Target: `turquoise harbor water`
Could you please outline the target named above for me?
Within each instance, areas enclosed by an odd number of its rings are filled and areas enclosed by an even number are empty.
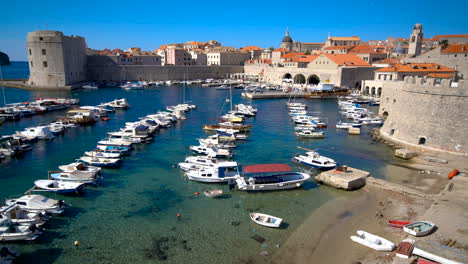
[[[98,187],[87,187],[81,196],[46,195],[59,199],[64,199],[73,205],[64,215],[53,219],[46,226],[46,232],[34,243],[16,245],[22,255],[19,263],[245,263],[260,257],[259,253],[263,251],[274,252],[302,222],[304,218],[326,202],[349,194],[309,182],[299,189],[288,191],[261,193],[247,193],[229,189],[227,185],[209,185],[186,180],[180,170],[172,167],[190,154],[189,145],[197,143],[196,139],[208,135],[202,131],[202,124],[213,124],[227,107],[225,101],[229,92],[191,86],[188,89],[188,98],[199,107],[188,114],[188,119],[171,128],[161,130],[156,134],[152,143],[138,146],[124,161],[120,169],[104,169],[103,174],[104,179]],[[128,92],[118,88],[105,88],[93,91],[77,90],[69,93],[55,92],[41,93],[5,88],[7,102],[25,101],[40,96],[71,97],[80,99],[80,105],[93,105],[118,98],[127,98],[132,107],[128,110],[110,114],[111,121],[100,121],[94,126],[70,129],[63,135],[49,141],[40,141],[33,145],[33,150],[19,157],[2,161],[0,165],[0,199],[19,195],[31,187],[36,179],[47,178],[47,170],[55,170],[59,165],[71,163],[86,151],[94,148],[98,140],[105,137],[106,133],[123,127],[125,123],[182,101],[182,86],[172,86]],[[382,168],[392,157],[390,150],[380,144],[372,144],[368,137],[370,129],[366,128],[360,136],[348,136],[345,131],[338,131],[332,127],[339,118],[336,100],[298,100],[308,104],[309,111],[320,112],[320,116],[326,117],[330,126],[326,130],[327,138],[322,140],[297,140],[284,103],[288,100],[261,100],[252,103],[259,109],[257,116],[247,122],[253,126],[249,139],[236,148],[234,159],[242,164],[273,163],[287,163],[299,170],[305,169],[289,161],[299,151],[296,146],[313,148],[343,164],[369,171],[376,177],[384,177]],[[26,127],[51,121],[63,111],[23,119],[17,122],[8,122],[0,127],[0,135],[10,134]],[[247,215],[252,211],[258,211],[282,217],[287,224],[283,229],[269,229],[254,224]],[[229,195],[222,199],[211,199],[193,194],[213,187],[224,189]],[[234,103],[242,101],[239,90],[234,90]],[[262,244],[251,238],[256,234],[267,240]],[[77,240],[81,242],[79,249],[75,249],[72,243]]]

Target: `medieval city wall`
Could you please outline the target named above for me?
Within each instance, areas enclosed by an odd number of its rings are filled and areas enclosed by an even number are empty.
[[[380,131],[381,135],[388,140],[396,142],[420,150],[434,150],[464,155],[468,155],[468,112],[465,108],[468,104],[468,82],[460,80],[457,87],[453,87],[451,80],[442,80],[441,84],[435,84],[435,80],[411,77],[407,77],[404,81],[390,81],[384,82],[382,91],[381,104],[379,111],[380,116],[386,117],[386,121]]]

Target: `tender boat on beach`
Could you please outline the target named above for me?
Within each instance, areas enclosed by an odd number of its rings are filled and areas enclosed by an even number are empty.
[[[35,181],[34,182],[35,186],[40,189],[52,192],[61,193],[77,193],[84,187],[84,183],[68,182],[53,180],[37,180]]]
[[[190,170],[186,172],[186,176],[191,180],[196,181],[210,183],[225,183],[238,177],[239,175],[237,162],[221,162],[213,167],[209,167],[201,169]]]
[[[236,185],[239,190],[246,191],[268,191],[281,190],[301,187],[303,183],[310,178],[309,174],[291,171],[291,167],[285,164],[262,164],[260,165],[255,165],[243,166],[242,176],[238,176],[235,180]]]
[[[208,190],[203,192],[205,196],[212,198],[214,198],[219,197],[224,195],[224,191],[220,189],[216,189],[212,190]]]
[[[306,151],[305,155],[297,155],[293,158],[292,159],[293,162],[303,164],[308,166],[317,168],[323,170],[327,170],[335,168],[337,164],[333,159],[322,156],[317,152],[311,150],[307,152]]]
[[[68,206],[63,200],[57,200],[46,197],[41,195],[33,194],[29,194],[15,199],[8,199],[5,201],[6,205],[17,205],[21,207],[21,208],[30,212],[38,212],[52,214],[61,214],[64,210],[64,208]]]
[[[99,167],[93,166],[89,166],[82,162],[75,162],[67,165],[63,165],[59,166],[59,169],[65,172],[70,172],[70,173],[86,175],[90,177],[93,176],[100,174],[101,168]]]
[[[417,222],[411,223],[404,226],[403,227],[403,231],[407,233],[417,237],[422,236],[424,236],[432,232],[436,225],[434,223],[426,221],[419,221]]]
[[[251,220],[260,225],[267,226],[265,227],[279,228],[281,224],[283,219],[273,216],[265,214],[259,213],[250,213],[250,216]]]
[[[112,158],[104,158],[94,157],[84,156],[79,159],[93,166],[104,167],[114,167],[119,165],[120,163],[120,159]]]
[[[379,251],[391,251],[395,248],[395,244],[390,241],[378,236],[369,233],[361,230],[357,231],[358,236],[351,236],[351,239],[355,242],[373,249]]]

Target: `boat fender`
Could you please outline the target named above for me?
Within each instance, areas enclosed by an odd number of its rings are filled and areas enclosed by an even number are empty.
[[[75,248],[78,248],[80,244],[80,242],[78,241],[74,241],[74,244]]]
[[[453,170],[453,171],[448,174],[448,179],[451,179],[457,175],[458,175],[459,171],[456,169]]]
[[[198,192],[195,192],[194,195],[197,196],[201,193]]]

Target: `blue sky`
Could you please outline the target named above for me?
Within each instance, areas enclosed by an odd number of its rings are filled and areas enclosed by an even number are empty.
[[[468,9],[468,1],[457,0],[437,1],[433,0],[419,1],[346,0],[322,1],[217,1],[92,1],[88,0],[68,1],[5,0],[1,5],[0,26],[0,51],[6,52],[12,60],[26,60],[25,38],[28,32],[43,29],[63,31],[67,35],[77,35],[84,36],[89,47],[94,49],[140,47],[146,50],[153,50],[163,44],[193,40],[204,41],[214,39],[220,41],[223,45],[236,47],[255,45],[266,48],[271,46],[278,47],[287,26],[294,40],[306,42],[323,42],[329,32],[332,36],[360,36],[363,40],[378,39],[385,39],[390,36],[399,37],[408,37],[414,24],[419,22],[423,24],[425,37],[431,37],[438,34],[468,34],[468,20],[465,16]]]

